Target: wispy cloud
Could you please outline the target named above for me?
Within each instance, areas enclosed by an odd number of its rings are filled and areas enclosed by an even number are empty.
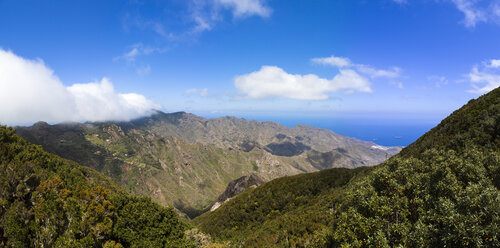
[[[192,88],[185,91],[186,94],[198,94],[198,95],[203,97],[208,96],[208,89],[206,88],[200,89],[196,88]]]
[[[147,66],[139,67],[137,68],[136,71],[138,75],[143,76],[150,74],[151,70],[151,69],[150,65],[145,65]]]
[[[486,66],[489,68],[500,68],[500,59],[493,59],[488,62],[490,63],[486,63]]]
[[[408,3],[407,0],[394,0],[392,1],[398,4],[407,4]]]
[[[353,70],[349,69],[341,69],[337,75],[332,79],[321,78],[313,74],[302,75],[298,74],[292,74],[288,73],[281,68],[274,66],[262,66],[260,70],[247,74],[235,77],[234,84],[241,94],[249,98],[255,98],[257,99],[279,97],[300,100],[325,100],[329,98],[328,93],[343,90],[347,93],[351,93],[355,91],[366,92],[372,92],[369,80],[361,76]]]
[[[433,75],[428,77],[428,81],[434,83],[435,87],[438,88],[439,88],[443,86],[448,84],[448,79],[446,77],[437,75]]]
[[[366,74],[372,78],[382,77],[389,78],[397,78],[401,76],[401,69],[398,67],[393,67],[388,70],[383,70],[377,69],[371,66],[362,64],[353,64],[349,58],[341,57],[337,57],[333,55],[329,57],[314,58],[310,60],[314,63],[322,65],[331,66],[339,68],[349,68],[353,69],[362,74]]]
[[[343,57],[338,57],[331,55],[333,56],[328,57],[316,58],[311,59],[312,62],[317,64],[333,66],[342,68],[343,67],[347,67],[352,66],[350,59]]]
[[[473,0],[450,0],[455,6],[458,10],[464,14],[464,20],[462,21],[465,26],[469,28],[474,28],[478,24],[482,22],[488,22],[493,23],[500,24],[500,1],[496,0],[489,1]]]
[[[183,5],[186,11],[180,11],[174,20],[168,18],[168,16],[160,16],[144,18],[139,11],[136,15],[126,14],[124,20],[124,26],[127,31],[130,25],[143,29],[149,29],[166,39],[170,41],[184,41],[200,34],[206,31],[212,30],[218,23],[224,20],[224,15],[228,10],[234,19],[242,19],[257,16],[263,18],[271,17],[272,10],[267,4],[267,0],[188,0],[186,1],[181,1],[181,9]],[[173,28],[171,23],[174,23],[179,27]]]
[[[470,82],[473,89],[468,90],[468,92],[478,94],[483,94],[488,92],[500,86],[500,65],[498,64],[499,60],[491,60],[478,65],[474,66],[469,74],[466,75],[466,77]]]
[[[149,55],[155,53],[162,53],[166,51],[166,49],[156,48],[151,47],[143,45],[142,43],[138,43],[131,46],[129,51],[125,52],[124,54],[117,56],[113,58],[113,61],[117,61],[122,60],[128,62],[135,62],[137,57],[145,55]]]
[[[145,65],[140,63],[136,63],[138,57],[145,56],[157,53],[164,53],[168,49],[157,48],[146,46],[141,43],[131,45],[128,51],[121,55],[114,57],[113,61],[117,62],[118,61],[123,61],[129,66],[135,69],[136,73],[140,76],[144,76],[151,73],[151,67],[149,64]]]
[[[465,18],[463,22],[466,27],[475,27],[477,23],[481,22],[485,22],[487,19],[485,11],[478,8],[476,4],[478,0],[453,0],[451,1],[455,4],[456,8],[464,14]]]
[[[27,124],[39,121],[55,122],[74,121],[106,121],[111,120],[124,121],[152,114],[154,110],[161,107],[142,95],[134,93],[123,94],[115,92],[113,85],[107,77],[95,82],[81,84],[75,84],[68,87],[64,85],[54,73],[40,60],[31,60],[20,57],[11,52],[0,49],[0,107],[0,123],[13,125],[18,124]]]
[[[397,78],[401,76],[401,72],[402,70],[398,67],[393,67],[388,70],[375,69],[374,67],[366,65],[358,64],[360,65],[355,65],[355,68],[360,72],[364,74],[366,74],[373,78],[383,77],[384,78]]]
[[[269,17],[272,12],[271,8],[266,5],[266,0],[216,0],[215,3],[221,5],[226,8],[231,9],[233,16],[240,18],[249,16],[256,15],[263,17]]]
[[[402,82],[392,82],[391,84],[395,85],[398,89],[404,89],[404,86]]]
[[[432,2],[445,2],[453,4],[455,8],[463,14],[465,18],[460,22],[468,28],[473,28],[480,23],[485,23],[489,22],[493,23],[500,24],[500,1],[496,0],[435,0]],[[411,3],[407,0],[391,0],[394,2],[401,5]]]

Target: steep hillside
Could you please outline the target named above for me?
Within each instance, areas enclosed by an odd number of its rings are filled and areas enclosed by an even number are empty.
[[[202,230],[221,240],[230,240],[233,244],[248,247],[410,247],[500,247],[499,227],[500,223],[500,150],[498,145],[500,118],[500,87],[476,100],[471,101],[398,155],[378,166],[365,169],[349,170],[350,175],[341,169],[332,169],[315,173],[277,179],[253,189],[248,190],[211,212],[205,213],[193,221]],[[300,177],[298,187],[293,186]]]
[[[256,188],[251,188],[225,203],[213,212],[208,212],[194,219],[193,224],[197,225],[200,229],[222,240],[229,240],[234,244],[242,245],[246,247],[269,247],[274,245],[285,247],[303,244],[311,243],[314,234],[330,227],[333,220],[332,200],[337,198],[343,193],[342,189],[353,177],[365,175],[371,168],[365,167],[355,169],[335,168],[313,173],[302,174],[288,177],[278,178]]]
[[[33,143],[41,145],[48,151],[93,168],[112,178],[119,184],[134,194],[150,196],[159,203],[174,206],[191,217],[197,216],[214,203],[230,181],[254,173],[265,181],[284,176],[338,167],[354,168],[365,165],[374,165],[397,153],[401,149],[393,148],[381,149],[373,143],[361,141],[339,135],[327,130],[303,126],[290,128],[271,122],[260,122],[228,117],[208,119],[185,113],[166,114],[159,112],[153,116],[136,120],[131,122],[78,124],[74,123],[51,125],[41,122],[37,123],[31,127],[17,127],[18,133]]]
[[[16,135],[13,129],[0,126],[0,247],[174,247],[194,247],[193,243],[183,236],[188,224],[182,222],[171,208],[164,208],[147,198],[137,198],[128,195],[113,182],[94,170],[45,152],[40,146],[30,144],[22,138]]]
[[[461,151],[474,146],[484,149],[500,150],[500,126],[498,118],[500,114],[500,90],[497,88],[486,95],[477,99],[470,100],[466,105],[452,113],[449,117],[445,118],[441,123],[402,151],[401,154],[403,157],[418,156],[426,150],[431,148]]]
[[[264,183],[264,182],[261,178],[254,174],[249,175],[241,177],[230,182],[227,187],[225,191],[217,198],[215,203],[211,206],[210,211],[213,211],[219,207],[220,205],[229,200],[233,197],[252,187],[255,187]]]

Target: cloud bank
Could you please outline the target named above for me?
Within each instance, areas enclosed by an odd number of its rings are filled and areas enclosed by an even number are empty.
[[[483,94],[488,92],[500,86],[500,60],[491,60],[478,65],[474,66],[469,74],[466,76],[471,83],[472,89],[467,91],[476,94]]]
[[[364,92],[371,92],[370,82],[353,70],[347,69],[341,69],[337,75],[332,79],[325,79],[313,74],[302,75],[298,74],[290,74],[278,67],[274,66],[262,66],[260,70],[247,74],[235,77],[234,82],[235,87],[244,95],[250,98],[260,99],[265,98],[280,97],[301,100],[324,100],[329,98],[328,93],[343,90],[347,92],[359,91]]]
[[[42,60],[31,60],[20,57],[11,52],[0,49],[0,123],[10,125],[29,124],[38,121],[56,122],[75,121],[125,121],[152,114],[159,106],[141,95],[133,93],[125,94],[116,93],[111,82],[106,77],[99,81],[85,84],[77,84],[67,87],[61,82],[51,69],[46,66]]]

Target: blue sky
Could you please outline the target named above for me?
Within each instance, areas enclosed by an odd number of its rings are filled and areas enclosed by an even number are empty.
[[[380,116],[390,118],[439,120],[468,101],[500,85],[500,1],[476,0],[342,0],[292,1],[264,0],[56,1],[0,0],[0,100],[0,118],[7,124],[27,123],[40,119],[48,121],[62,121],[71,113],[79,113],[67,120],[129,119],[147,113],[150,108],[160,108],[166,112],[185,111],[204,115],[339,117]],[[33,75],[18,81],[19,75]],[[28,97],[18,97],[29,91]],[[62,110],[53,106],[66,106]]]

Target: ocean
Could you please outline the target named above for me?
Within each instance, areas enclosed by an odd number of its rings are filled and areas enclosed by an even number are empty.
[[[277,122],[285,126],[291,127],[300,124],[327,129],[339,134],[367,141],[371,141],[379,145],[388,146],[407,146],[416,140],[435,126],[440,122],[437,120],[424,120],[390,119],[346,118],[303,118],[281,117],[262,117],[244,118],[247,119],[254,119],[260,121],[272,121]]]

